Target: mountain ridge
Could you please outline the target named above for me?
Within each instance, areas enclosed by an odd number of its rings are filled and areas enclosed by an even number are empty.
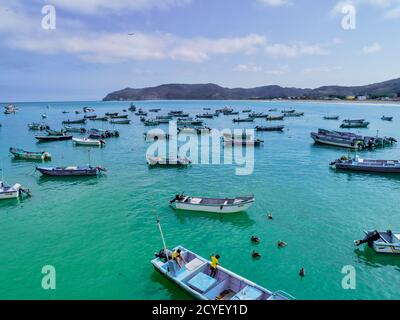
[[[147,100],[258,100],[267,99],[290,98],[318,99],[325,98],[344,98],[350,96],[367,96],[373,99],[384,97],[393,98],[400,97],[400,78],[390,80],[361,86],[341,86],[337,85],[327,86],[323,86],[314,89],[308,88],[284,87],[277,85],[269,85],[250,88],[231,88],[223,87],[213,83],[199,84],[183,84],[175,83],[137,89],[130,87],[107,94],[103,101],[124,101]]]

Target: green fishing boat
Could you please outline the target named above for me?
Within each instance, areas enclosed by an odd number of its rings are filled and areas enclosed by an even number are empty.
[[[43,152],[31,152],[20,149],[15,148],[11,148],[9,149],[10,153],[15,157],[13,158],[17,159],[34,160],[47,161],[51,160],[51,154],[47,152],[41,151]]]

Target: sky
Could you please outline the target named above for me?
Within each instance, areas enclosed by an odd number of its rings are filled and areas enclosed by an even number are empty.
[[[363,85],[398,78],[400,74],[400,39],[400,0],[221,0],[50,0],[0,0],[0,101],[7,102],[28,101],[100,100],[110,92],[128,87],[139,88],[169,83],[214,83],[227,87],[252,87],[275,84],[288,87],[313,88],[326,85]]]

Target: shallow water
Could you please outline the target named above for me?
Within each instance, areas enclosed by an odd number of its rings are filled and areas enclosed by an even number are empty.
[[[54,156],[51,165],[75,165],[88,163],[87,148],[73,146],[71,141],[38,144],[34,138],[36,132],[27,130],[27,124],[33,121],[40,122],[42,113],[49,115],[47,121],[53,129],[61,129],[61,120],[83,117],[72,114],[62,115],[62,110],[76,110],[86,106],[94,107],[99,115],[109,111],[119,111],[130,106],[125,102],[48,103],[24,103],[18,104],[22,111],[12,116],[0,115],[0,153],[5,179],[9,184],[20,183],[32,191],[34,197],[20,201],[0,201],[0,298],[48,299],[188,299],[186,295],[154,271],[150,263],[154,253],[162,247],[155,219],[160,217],[168,246],[181,244],[206,257],[219,252],[221,264],[239,274],[272,290],[285,290],[299,299],[400,299],[400,259],[396,256],[380,256],[366,248],[355,249],[352,240],[361,238],[365,229],[400,230],[400,178],[389,175],[339,173],[329,168],[329,162],[347,154],[346,150],[314,145],[309,133],[320,128],[337,129],[340,122],[322,120],[325,114],[338,114],[343,118],[365,118],[371,122],[370,129],[352,130],[371,135],[388,135],[399,138],[400,108],[395,106],[296,103],[197,101],[160,101],[136,103],[147,109],[161,106],[163,114],[172,109],[186,110],[193,115],[204,112],[203,107],[219,108],[229,104],[239,110],[250,107],[262,113],[275,106],[280,109],[293,107],[306,113],[304,118],[290,118],[284,121],[286,128],[284,133],[259,133],[259,137],[265,140],[264,146],[255,149],[255,170],[251,176],[235,176],[235,166],[198,165],[185,169],[148,169],[144,155],[148,146],[142,136],[147,130],[133,114],[132,126],[117,126],[89,121],[86,128],[114,128],[120,131],[122,137],[108,140],[105,148],[91,150],[91,164],[104,166],[109,170],[104,177],[91,179],[47,179],[34,172],[35,162],[13,161],[7,152],[9,147],[48,151]],[[217,197],[254,194],[258,200],[246,213],[222,216],[200,213],[174,212],[168,206],[169,200],[176,194],[184,191],[188,194]],[[41,270],[44,265],[54,265],[57,272],[57,290],[47,292],[41,288]],[[352,264],[357,270],[357,290],[343,290],[341,268]],[[205,121],[211,128],[253,128],[254,123],[232,124],[232,116],[221,116],[217,119]],[[399,147],[395,147],[359,153],[365,158],[400,159]],[[262,243],[254,247],[249,239],[253,234],[261,237]],[[253,261],[250,254],[254,248],[262,254],[261,260]],[[380,121],[382,114],[395,116],[394,122]],[[285,240],[289,245],[282,250],[276,247],[277,240]],[[302,281],[298,275],[300,267],[305,267],[306,276]],[[273,222],[266,218],[268,212],[274,213]],[[267,124],[265,120],[257,119],[256,124]]]

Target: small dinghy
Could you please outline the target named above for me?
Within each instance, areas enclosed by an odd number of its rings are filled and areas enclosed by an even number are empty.
[[[214,114],[213,114],[205,113],[207,114],[196,115],[196,118],[201,119],[212,119],[214,118]]]
[[[370,123],[368,122],[362,121],[364,122],[348,122],[344,121],[341,125],[340,128],[348,128],[346,129],[353,128],[366,128],[368,127]]]
[[[106,115],[104,116],[115,117],[113,116],[118,116],[119,113],[117,112],[114,113],[108,112],[104,114]]]
[[[283,126],[274,126],[270,127],[260,126],[255,127],[256,132],[257,131],[261,131],[270,132],[277,131],[281,132],[286,127],[282,125]]]
[[[35,160],[46,161],[50,161],[51,159],[51,154],[47,152],[41,151],[43,152],[33,152],[25,151],[21,149],[14,148],[10,148],[9,150],[12,155],[13,155],[15,159]]]
[[[215,278],[210,276],[210,266],[211,262],[197,254],[190,251],[182,246],[178,246],[171,251],[166,248],[162,249],[151,262],[156,271],[171,281],[176,285],[194,298],[199,300],[222,301],[261,300],[294,300],[294,297],[282,291],[273,292],[240,276],[225,268],[218,266]],[[172,253],[179,250],[185,262],[181,268],[172,258]]]
[[[178,210],[195,211],[201,212],[224,213],[237,213],[245,211],[249,209],[251,205],[255,202],[255,196],[250,196],[231,198],[216,198],[194,197],[182,195],[178,195],[169,203],[173,208]]]
[[[128,117],[127,113],[126,115],[118,115],[110,116],[111,119],[127,119]]]
[[[153,109],[150,109],[149,112],[156,113],[157,113],[162,110],[160,109],[162,108],[157,108]]]
[[[66,125],[75,124],[86,124],[86,120],[87,121],[84,117],[84,119],[74,120],[67,120],[62,122],[62,124]]]
[[[400,160],[380,160],[362,159],[357,156],[352,159],[346,158],[348,157],[343,157],[331,163],[331,167],[332,166],[339,170],[354,171],[366,172],[387,173],[400,173]]]
[[[382,116],[381,120],[386,121],[393,121],[393,117],[383,116]]]
[[[4,182],[0,181],[0,200],[15,199],[16,199],[25,194],[29,196],[31,195],[29,190],[22,188],[23,187],[19,184],[15,184],[14,186],[7,186]]]
[[[75,145],[84,146],[91,146],[104,147],[106,143],[104,140],[99,140],[84,138],[74,138],[72,139],[75,144]]]
[[[304,112],[287,112],[289,113],[284,113],[284,117],[300,117],[304,116]]]
[[[189,158],[185,157],[181,157],[173,159],[160,157],[154,157],[148,156],[147,159],[147,164],[151,167],[159,166],[164,167],[169,167],[173,166],[184,167],[190,166],[192,162]]]
[[[365,231],[366,237],[362,240],[357,240],[353,242],[357,246],[367,243],[370,248],[374,249],[377,253],[396,254],[400,254],[400,232],[393,232],[389,230],[385,232],[381,232],[376,230],[374,231]]]
[[[264,143],[264,141],[260,139],[248,138],[238,138],[234,137],[233,139],[231,138],[224,137],[223,140],[225,145],[242,146],[259,146]]]
[[[154,120],[148,119],[150,120],[145,120],[144,123],[145,126],[156,126],[160,125],[160,122],[158,120]]]
[[[106,171],[106,169],[98,166],[94,167],[90,166],[81,166],[59,167],[36,167],[37,171],[46,176],[63,177],[71,177],[92,176],[97,176]]]
[[[45,124],[35,123],[31,123],[33,124],[28,124],[28,128],[31,130],[38,131],[48,130],[51,128],[47,125]]]
[[[261,113],[252,113],[248,116],[251,118],[255,118],[253,119],[260,118],[267,118],[268,116],[267,114]]]

